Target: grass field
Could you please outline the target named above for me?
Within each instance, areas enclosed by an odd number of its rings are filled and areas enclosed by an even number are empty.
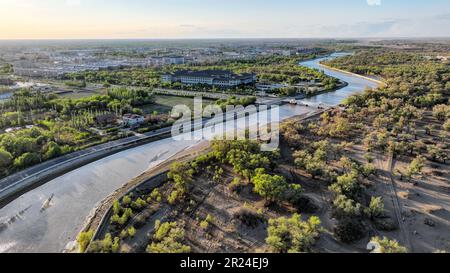
[[[172,108],[177,105],[186,105],[191,109],[193,109],[194,105],[194,100],[193,98],[185,97],[171,96],[159,95],[155,95],[155,103],[151,105],[148,105],[141,107],[146,113],[151,113],[155,111],[159,112],[160,113],[167,113],[171,112]],[[214,102],[213,100],[203,99],[203,105],[205,106],[210,104]]]
[[[99,95],[104,94],[104,91],[100,90],[98,91],[94,91],[78,92],[74,92],[61,94],[59,95],[61,98],[65,98],[76,99],[90,97],[95,95]]]

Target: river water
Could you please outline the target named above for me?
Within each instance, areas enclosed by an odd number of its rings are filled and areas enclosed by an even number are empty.
[[[326,93],[303,100],[302,101],[306,103],[313,104],[318,104],[322,103],[328,105],[339,105],[343,100],[352,95],[364,91],[366,87],[374,88],[378,85],[376,82],[370,81],[366,79],[349,74],[324,68],[319,63],[327,59],[339,57],[339,56],[350,55],[347,53],[335,53],[330,56],[301,63],[303,65],[312,68],[322,70],[328,75],[340,79],[340,80],[348,83],[348,86],[333,92]]]
[[[10,97],[11,99],[12,93],[13,92],[6,92],[8,93],[4,93],[0,94],[0,101],[9,99]]]
[[[89,164],[59,177],[23,195],[0,210],[0,252],[62,252],[69,242],[74,241],[84,222],[94,207],[101,201],[121,186],[150,168],[185,150],[198,145],[201,141],[192,140],[186,141],[176,141],[169,138],[124,151]],[[342,100],[351,95],[362,91],[367,87],[377,87],[376,83],[351,75],[334,71],[320,67],[319,63],[323,58],[302,63],[302,65],[323,70],[327,74],[347,82],[348,86],[339,90],[307,99],[301,101],[311,104],[323,103],[329,105],[338,105]],[[310,108],[291,105],[280,106],[280,120],[311,112]],[[53,197],[48,208],[43,209],[43,205],[52,195]]]

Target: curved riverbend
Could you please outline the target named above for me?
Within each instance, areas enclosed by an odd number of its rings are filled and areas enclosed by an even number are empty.
[[[113,192],[138,175],[179,153],[197,145],[202,141],[175,141],[171,139],[164,139],[125,151],[102,159],[63,175],[21,196],[0,210],[0,252],[62,252],[70,241],[74,241],[86,218],[95,206]],[[302,63],[301,65],[322,70],[327,74],[347,82],[348,86],[336,91],[309,98],[301,101],[311,104],[323,103],[329,105],[337,105],[348,96],[361,92],[367,87],[377,87],[376,83],[372,81],[329,69],[320,66],[322,58]],[[280,116],[281,120],[306,113],[310,110],[304,107],[285,105],[280,108]],[[43,204],[52,196],[51,202],[43,209]],[[330,57],[338,56],[335,54]]]
[[[345,87],[335,91],[322,94],[306,99],[302,100],[302,102],[315,105],[322,103],[328,105],[334,106],[335,105],[339,105],[343,100],[352,95],[363,92],[367,87],[371,88],[375,88],[380,84],[375,81],[363,78],[359,76],[350,74],[351,73],[342,72],[322,66],[320,63],[325,60],[341,56],[348,55],[348,53],[335,53],[330,56],[322,58],[316,59],[310,61],[302,62],[301,65],[312,68],[324,71],[328,75],[339,79],[344,82],[349,84]]]

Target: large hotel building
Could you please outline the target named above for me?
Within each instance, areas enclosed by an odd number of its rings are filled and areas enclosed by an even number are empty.
[[[178,82],[189,85],[202,84],[214,86],[225,87],[235,87],[235,86],[251,84],[255,83],[257,79],[256,75],[247,73],[243,74],[235,74],[230,71],[224,70],[207,70],[201,71],[181,70],[176,72],[162,75],[161,78],[162,82],[167,83],[171,83]]]

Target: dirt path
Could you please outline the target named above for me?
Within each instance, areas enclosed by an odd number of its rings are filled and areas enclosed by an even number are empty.
[[[383,171],[380,177],[386,184],[390,192],[390,197],[393,205],[395,217],[398,223],[401,244],[402,244],[408,248],[410,252],[413,252],[413,249],[408,232],[406,228],[403,220],[401,203],[399,199],[395,182],[393,175],[394,162],[393,155],[384,156],[377,153],[376,160],[376,164],[377,168]]]
[[[402,215],[403,208],[398,196],[397,188],[393,174],[395,163],[392,153],[389,157],[388,164],[388,171],[390,183],[391,190],[394,198],[394,204],[396,212],[396,215],[398,219],[399,223],[399,227],[404,245],[408,248],[410,252],[414,252],[413,246],[410,240],[409,232],[407,228],[405,227]]]

